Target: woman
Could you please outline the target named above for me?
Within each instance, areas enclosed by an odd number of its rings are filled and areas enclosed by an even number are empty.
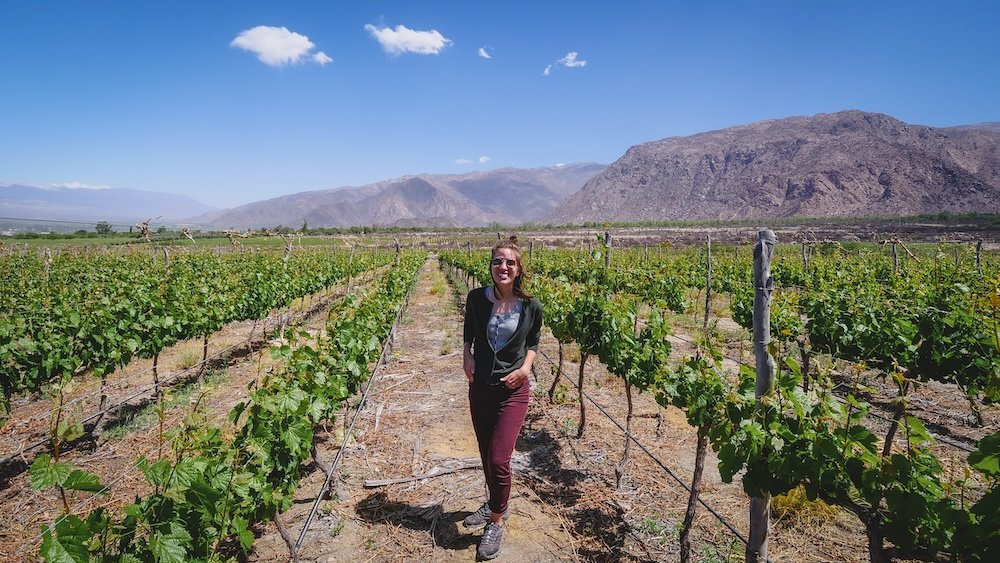
[[[466,528],[486,524],[477,552],[480,558],[491,559],[499,554],[503,536],[511,485],[510,461],[515,443],[527,412],[530,394],[528,378],[536,355],[542,321],[541,303],[523,289],[525,273],[515,236],[508,241],[499,243],[493,248],[490,268],[493,285],[469,291],[465,315],[463,365],[469,385],[470,410],[482,460],[489,496],[488,501],[462,522]]]

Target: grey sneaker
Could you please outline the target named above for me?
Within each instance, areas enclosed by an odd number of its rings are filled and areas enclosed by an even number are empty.
[[[477,555],[479,559],[488,560],[495,558],[500,554],[501,546],[504,533],[504,527],[490,521],[485,528],[477,550]]]
[[[490,517],[492,512],[489,506],[488,502],[486,502],[475,511],[463,520],[463,526],[467,528],[482,526],[483,525],[490,521]],[[503,520],[507,520],[509,517],[509,508],[503,515]]]

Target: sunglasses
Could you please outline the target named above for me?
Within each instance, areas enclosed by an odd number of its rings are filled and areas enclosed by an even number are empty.
[[[501,258],[494,258],[490,261],[492,266],[497,266],[506,263],[507,266],[510,267],[516,266],[517,262],[515,259],[507,259],[505,260]]]

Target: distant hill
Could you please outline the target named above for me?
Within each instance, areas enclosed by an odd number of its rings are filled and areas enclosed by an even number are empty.
[[[194,219],[190,221],[220,228],[261,228],[282,225],[298,228],[305,222],[310,227],[343,227],[367,225],[388,226],[483,226],[491,223],[518,224],[539,220],[606,167],[598,164],[587,163],[528,169],[507,168],[453,175],[425,174],[394,179],[364,186],[304,192],[253,203]]]
[[[1000,134],[995,123],[961,127],[937,128],[906,124],[887,115],[853,110],[830,114],[772,120],[684,137],[673,137],[634,146],[543,220],[555,224],[574,224],[589,221],[619,221],[846,216],[895,216],[931,213],[1000,212]]]
[[[93,222],[102,221],[131,224],[160,216],[156,223],[170,223],[195,214],[206,213],[216,209],[185,196],[175,194],[116,188],[102,189],[28,186],[24,185],[0,185],[0,216],[22,219]]]
[[[987,131],[1000,132],[1000,122],[986,122],[982,123],[969,125],[964,125],[952,127],[953,129],[970,130],[982,130]]]

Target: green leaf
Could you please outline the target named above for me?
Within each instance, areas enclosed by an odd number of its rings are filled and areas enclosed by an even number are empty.
[[[232,522],[232,526],[238,537],[244,552],[248,552],[253,545],[255,538],[253,533],[248,528],[248,523],[246,519],[239,517],[235,517]]]
[[[105,489],[98,476],[92,473],[77,469],[74,469],[63,482],[62,486],[67,489],[91,492],[100,492]]]
[[[278,399],[278,406],[284,411],[292,412],[297,411],[302,401],[308,397],[307,393],[300,388],[296,387],[283,395]]]
[[[291,424],[283,434],[283,440],[289,449],[294,452],[301,451],[305,444],[311,445],[313,437],[312,426],[306,421],[301,420],[296,423]]]
[[[318,422],[322,420],[322,418],[329,408],[329,401],[321,397],[316,397],[311,403],[309,409],[309,415],[313,422]]]
[[[189,503],[191,503],[195,508],[201,510],[213,518],[217,512],[217,505],[223,494],[199,477],[191,483],[185,496]]]
[[[46,561],[60,563],[85,563],[89,561],[89,553],[85,543],[92,537],[93,533],[85,522],[75,515],[68,515],[56,525],[56,536],[52,535],[51,530],[47,525],[43,527],[43,539],[40,554]]]
[[[169,475],[171,467],[169,463],[165,460],[159,460],[149,467],[145,463],[141,463],[140,466],[147,479],[151,484],[158,485],[163,485]]]
[[[78,422],[69,422],[65,421],[60,423],[57,433],[61,442],[71,442],[83,436],[84,434],[84,428],[82,423]]]
[[[187,547],[191,541],[191,536],[181,525],[175,522],[170,522],[170,533],[162,533],[155,531],[150,534],[150,548],[153,554],[155,561],[159,563],[184,563],[187,559]]]
[[[922,421],[918,418],[910,416],[906,416],[905,419],[908,429],[910,442],[916,444],[931,443],[934,441]]]
[[[69,476],[73,470],[71,462],[54,462],[49,454],[41,454],[33,463],[30,469],[30,483],[32,488],[36,490],[42,490],[56,486],[61,486]]]
[[[1000,431],[985,437],[979,442],[977,450],[971,453],[968,458],[969,464],[973,467],[991,476],[1000,476]]]
[[[60,538],[54,538],[47,528],[43,533],[43,540],[39,555],[46,561],[52,563],[84,563],[89,561],[89,556],[85,555],[82,557],[74,557],[75,549],[73,553],[69,549],[76,546],[65,546],[60,540]]]
[[[242,401],[234,406],[228,415],[228,419],[231,423],[235,424],[239,418],[247,408],[247,403]]]
[[[177,463],[174,469],[174,482],[173,486],[179,491],[183,491],[192,483],[196,480],[201,478],[205,465],[203,460],[195,460],[187,459]]]

